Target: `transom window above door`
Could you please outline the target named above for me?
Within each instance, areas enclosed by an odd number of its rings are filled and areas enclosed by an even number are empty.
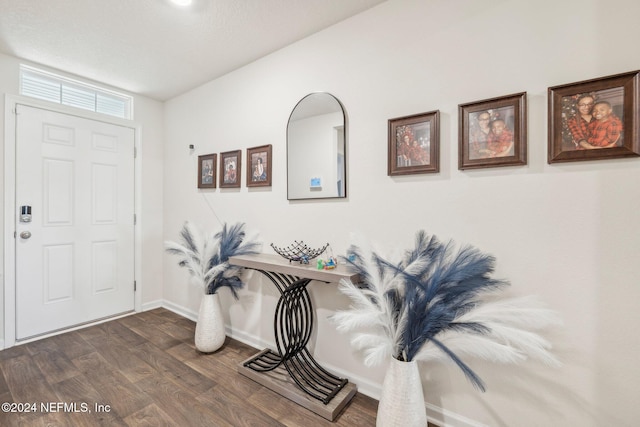
[[[20,94],[31,97],[56,103],[125,119],[133,119],[133,97],[75,80],[22,64],[20,70]]]

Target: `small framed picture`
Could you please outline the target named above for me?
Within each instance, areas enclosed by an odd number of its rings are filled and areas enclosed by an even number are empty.
[[[439,110],[425,113],[391,119],[388,122],[388,176],[429,173],[439,173]]]
[[[216,188],[216,174],[217,154],[210,154],[198,156],[198,188]]]
[[[552,87],[548,88],[548,163],[581,161],[640,156],[639,114],[640,90],[639,80],[640,70],[606,77]]]
[[[516,94],[459,105],[459,169],[485,168],[490,167],[527,165],[526,96],[526,92]]]
[[[272,148],[271,144],[247,149],[247,162],[246,183],[247,187],[271,186],[272,156]]]
[[[241,173],[241,150],[236,150],[234,151],[224,152],[220,154],[220,188],[229,188],[240,187]]]

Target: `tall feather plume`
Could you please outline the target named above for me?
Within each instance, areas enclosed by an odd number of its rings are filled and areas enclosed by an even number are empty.
[[[359,246],[353,245],[347,250],[347,256],[343,260],[364,278],[365,287],[361,288],[347,280],[342,280],[338,288],[352,299],[352,310],[346,311],[339,311],[332,316],[333,321],[338,324],[341,331],[348,332],[364,327],[367,329],[366,342],[370,343],[374,342],[372,336],[377,336],[376,345],[367,346],[365,363],[369,365],[379,364],[382,360],[387,360],[390,355],[397,357],[400,351],[397,345],[399,339],[397,327],[397,318],[399,314],[397,310],[398,300],[394,283],[396,279],[395,274],[384,266],[384,261],[376,254],[368,243],[363,242]],[[357,349],[365,339],[356,333],[351,341]],[[358,315],[353,316],[356,311]]]
[[[463,372],[467,378],[472,384],[476,388],[483,392],[486,390],[485,386],[483,382],[476,373],[472,370],[452,351],[447,347],[442,344],[438,339],[432,338],[431,342],[436,346],[452,360]]]
[[[191,222],[186,222],[180,232],[181,242],[164,242],[167,252],[177,255],[179,259],[179,265],[187,268],[198,284],[203,287],[205,293],[210,294],[216,293],[222,287],[228,287],[234,297],[238,298],[237,291],[244,286],[239,277],[242,271],[241,267],[229,265],[228,260],[231,256],[260,253],[261,244],[255,236],[247,239],[243,223],[237,223],[227,227],[226,222],[220,232],[208,234],[203,234]]]
[[[205,268],[205,260],[204,256],[206,240],[201,237],[201,233],[196,226],[186,221],[180,233],[181,242],[165,242],[165,249],[170,253],[178,256],[179,260],[178,264],[183,267],[187,268],[190,273],[198,283],[204,284]]]
[[[517,363],[532,357],[554,367],[560,364],[550,351],[551,344],[534,331],[559,323],[555,313],[543,307],[530,297],[507,300],[497,300],[498,292],[508,285],[506,281],[492,278],[495,266],[495,258],[469,246],[458,248],[452,240],[444,244],[435,237],[420,230],[415,237],[414,248],[405,252],[401,260],[386,259],[363,244],[354,244],[349,248],[346,261],[359,273],[363,283],[358,286],[345,280],[338,288],[353,301],[350,309],[336,313],[333,317],[339,331],[353,332],[352,345],[365,353],[365,362],[368,366],[384,362],[390,355],[400,360],[451,360],[458,366],[473,385],[481,391],[485,390],[484,383],[460,357],[470,356],[501,363]]]
[[[261,244],[255,239],[246,239],[246,235],[244,229],[244,223],[237,223],[228,227],[224,224],[222,230],[213,236],[217,244],[217,251],[210,260],[209,264],[213,272],[211,276],[212,278],[208,286],[208,293],[215,293],[222,287],[228,287],[231,291],[234,298],[238,298],[237,292],[244,285],[239,278],[241,268],[236,266],[231,266],[228,262],[230,257],[238,255],[254,254],[259,252],[261,248]]]

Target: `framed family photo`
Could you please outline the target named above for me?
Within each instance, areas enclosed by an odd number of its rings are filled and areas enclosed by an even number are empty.
[[[198,156],[198,188],[216,188],[216,172],[217,154],[210,154]]]
[[[459,152],[458,157],[459,169],[485,168],[490,167],[527,165],[527,159],[526,92],[469,103],[459,105]]]
[[[247,181],[246,185],[248,187],[271,186],[272,156],[272,148],[271,144],[247,149]]]
[[[640,70],[616,75],[552,87],[548,88],[548,163],[582,161],[636,156],[640,156],[639,114],[640,90],[639,80]]]
[[[388,122],[388,176],[429,173],[439,173],[439,110],[425,113],[391,119]]]
[[[241,150],[236,150],[234,151],[224,152],[220,154],[220,188],[231,188],[240,187],[241,175]]]

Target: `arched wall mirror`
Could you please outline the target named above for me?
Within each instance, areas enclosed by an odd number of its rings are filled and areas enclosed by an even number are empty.
[[[304,97],[295,107],[290,116],[287,127],[287,200],[329,198],[346,198],[346,119],[343,107],[337,98],[328,93],[313,93]]]

